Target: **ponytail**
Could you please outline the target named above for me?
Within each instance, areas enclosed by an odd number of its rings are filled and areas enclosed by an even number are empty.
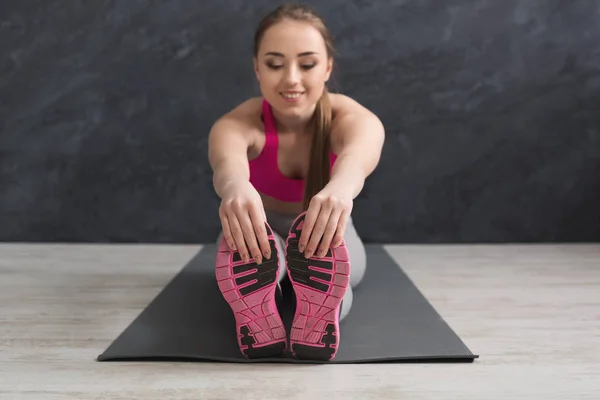
[[[304,210],[308,209],[312,197],[324,188],[330,180],[330,136],[332,117],[332,109],[328,93],[327,87],[325,87],[321,98],[318,100],[311,124],[313,133],[310,155],[309,169],[304,193],[303,206]]]

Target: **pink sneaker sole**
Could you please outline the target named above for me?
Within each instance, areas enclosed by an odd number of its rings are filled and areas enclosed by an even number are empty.
[[[277,289],[279,270],[279,259],[272,229],[267,224],[267,230],[271,247],[271,258],[258,265],[251,259],[249,263],[244,263],[237,251],[231,251],[224,238],[220,244],[217,255],[215,273],[219,288],[224,298],[232,309],[235,319],[239,349],[246,358],[261,358],[279,356],[287,350],[287,340],[285,328],[276,305],[275,294]]]
[[[298,243],[306,213],[302,213],[294,222],[290,230],[286,244],[286,257],[288,274],[296,295],[296,309],[290,333],[290,345],[293,355],[299,359],[305,359],[327,361],[332,360],[337,353],[339,342],[339,319],[341,303],[349,284],[350,265],[348,252],[344,242],[336,249],[331,248],[323,258],[312,257],[307,260],[298,249]]]

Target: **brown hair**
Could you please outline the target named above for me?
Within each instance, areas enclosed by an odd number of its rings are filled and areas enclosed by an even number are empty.
[[[307,209],[313,196],[323,189],[330,179],[330,162],[329,158],[330,148],[330,135],[332,116],[332,110],[328,95],[328,90],[325,85],[323,93],[317,104],[309,126],[313,132],[313,137],[311,146],[309,170],[304,194],[303,207]],[[334,49],[332,36],[322,20],[315,11],[307,6],[295,4],[285,4],[278,7],[266,15],[259,24],[254,37],[254,55],[258,57],[258,51],[261,39],[268,28],[284,20],[298,21],[309,23],[321,33],[325,42],[329,58],[333,57]]]

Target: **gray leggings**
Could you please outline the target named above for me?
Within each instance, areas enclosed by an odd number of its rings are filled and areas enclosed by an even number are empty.
[[[353,299],[353,293],[352,289],[357,287],[362,280],[366,270],[366,254],[363,242],[356,231],[351,218],[349,218],[344,238],[344,241],[349,253],[351,267],[350,278],[350,285],[347,290],[342,303],[340,319],[343,319],[350,311]],[[291,225],[297,216],[266,210],[267,222],[272,229],[275,236],[279,259],[280,272],[279,277],[280,280],[284,279],[287,274],[286,270],[285,253],[285,244]],[[219,236],[217,243],[220,243],[222,236],[222,232]]]

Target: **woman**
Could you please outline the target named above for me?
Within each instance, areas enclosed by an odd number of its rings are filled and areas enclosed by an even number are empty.
[[[254,52],[254,68],[262,94],[262,98],[252,98],[220,118],[212,127],[209,140],[209,157],[214,176],[214,188],[222,201],[219,210],[222,227],[216,264],[216,276],[221,291],[234,312],[240,350],[247,357],[267,357],[281,354],[288,348],[286,333],[275,302],[281,280],[287,275],[295,292],[296,308],[289,345],[293,355],[303,359],[329,360],[334,358],[339,341],[339,322],[349,311],[353,287],[359,283],[366,269],[364,247],[353,226],[351,216],[354,198],[361,192],[365,180],[378,164],[384,140],[384,127],[375,115],[347,96],[329,93],[326,86],[332,72],[334,51],[330,33],[316,14],[306,6],[286,5],[277,8],[262,20],[255,35]]]

